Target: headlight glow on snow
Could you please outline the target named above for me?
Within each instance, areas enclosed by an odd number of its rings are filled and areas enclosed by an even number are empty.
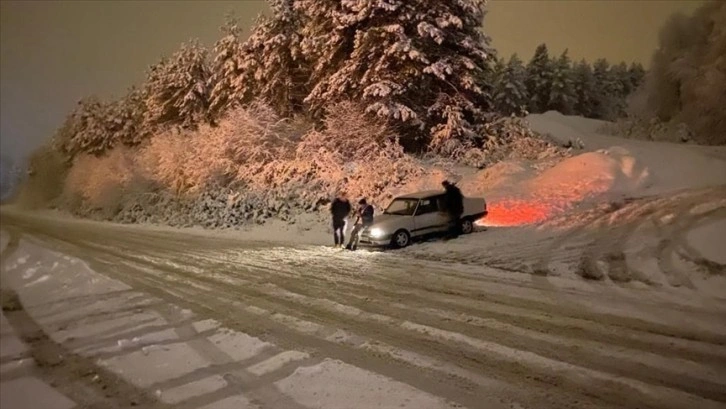
[[[382,229],[378,228],[374,228],[370,230],[370,236],[376,238],[378,238],[383,237],[384,233]]]

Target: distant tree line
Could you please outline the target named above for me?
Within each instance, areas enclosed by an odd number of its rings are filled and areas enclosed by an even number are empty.
[[[622,62],[613,66],[606,59],[599,59],[592,64],[584,60],[573,63],[566,50],[558,57],[550,57],[546,44],[538,46],[531,60],[526,64],[515,54],[506,60],[498,58],[493,68],[493,103],[496,111],[508,115],[521,115],[525,113],[542,113],[553,109],[567,115],[578,115],[589,118],[612,120],[624,115],[627,104],[625,99],[640,86],[644,79],[646,71],[641,64],[634,63],[629,66]]]

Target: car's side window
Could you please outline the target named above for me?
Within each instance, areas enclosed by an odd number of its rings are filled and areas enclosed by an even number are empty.
[[[416,215],[420,215],[437,212],[438,208],[436,200],[428,199],[424,199],[420,201],[418,209],[416,213]]]

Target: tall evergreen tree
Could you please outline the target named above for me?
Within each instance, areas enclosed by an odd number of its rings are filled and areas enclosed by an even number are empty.
[[[107,132],[115,144],[122,144],[128,146],[137,146],[151,135],[144,126],[143,122],[145,106],[144,102],[145,98],[143,90],[135,87],[131,87],[125,96],[118,100],[111,103],[108,108],[110,117],[106,127]]]
[[[571,114],[576,103],[576,98],[573,83],[571,62],[566,49],[557,60],[553,64],[550,93],[547,106],[547,110],[554,110],[566,115]]]
[[[213,49],[214,56],[212,64],[209,83],[210,97],[209,107],[211,118],[218,118],[230,107],[243,102],[249,98],[249,88],[245,83],[243,67],[243,56],[239,24],[235,17],[229,16],[221,30],[223,34],[222,38],[217,41]]]
[[[53,137],[53,144],[58,151],[65,155],[70,162],[76,155],[83,153],[94,154],[100,154],[113,147],[115,142],[108,131],[109,125],[112,119],[110,105],[94,96],[79,101],[75,109],[66,118],[64,122]]]
[[[613,77],[610,65],[606,59],[598,59],[593,66],[593,73],[595,80],[595,84],[596,94],[594,110],[593,114],[595,118],[608,120],[615,119],[619,114],[620,85],[618,81]]]
[[[596,94],[597,94],[595,78],[592,71],[592,67],[584,60],[582,60],[573,67],[573,85],[576,101],[574,108],[574,114],[590,118],[595,117]]]
[[[150,128],[177,125],[185,127],[192,127],[207,118],[209,99],[209,80],[210,72],[207,60],[207,51],[198,42],[194,41],[186,44],[169,59],[164,59],[152,67],[148,73],[145,90],[146,102],[145,122]]]
[[[527,88],[525,83],[526,77],[526,71],[522,61],[516,54],[513,54],[505,67],[501,62],[502,67],[498,70],[500,74],[496,76],[494,99],[494,103],[497,111],[506,115],[522,115],[527,111],[528,97]]]
[[[643,83],[646,73],[645,69],[643,68],[642,64],[638,63],[632,63],[628,70],[628,74],[630,82],[630,87],[633,91],[637,89]]]
[[[295,0],[295,9],[307,16],[303,32],[303,50],[311,64],[311,91],[306,100],[313,112],[318,114],[329,103],[349,98],[362,101],[368,112],[402,126],[405,134],[412,138],[421,136],[420,129],[428,129],[431,143],[435,145],[454,137],[474,137],[483,112],[491,108],[489,84],[482,84],[481,80],[490,69],[491,52],[488,39],[480,30],[484,13],[482,0],[443,0],[432,2],[425,0]]]
[[[250,89],[251,94],[268,102],[282,115],[287,116],[302,109],[310,73],[301,49],[303,23],[305,16],[293,9],[294,0],[270,0],[272,13],[271,17],[260,17],[249,38],[242,46],[243,59],[241,65],[244,77],[244,82]]]
[[[615,87],[614,91],[617,95],[623,99],[628,95],[634,90],[632,86],[629,73],[627,64],[624,61],[618,64],[611,67],[610,74],[614,82]]]
[[[553,73],[553,64],[550,59],[548,50],[546,44],[541,44],[536,49],[533,57],[527,66],[527,79],[526,83],[529,96],[530,96],[529,111],[533,113],[539,113],[544,112],[547,108],[550,98]]]
[[[503,58],[493,58],[493,61],[490,78],[495,89],[496,89],[496,83],[500,82],[504,73],[506,69],[507,63]]]

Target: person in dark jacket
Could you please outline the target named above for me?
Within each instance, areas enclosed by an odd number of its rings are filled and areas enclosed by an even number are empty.
[[[331,212],[335,246],[337,247],[341,247],[345,245],[345,233],[348,218],[352,210],[352,206],[347,198],[345,193],[341,192],[334,200],[331,205]]]
[[[445,209],[449,217],[449,229],[447,238],[455,238],[459,236],[461,227],[461,217],[463,213],[463,195],[459,188],[449,181],[445,181],[441,183],[446,192],[444,197]]]
[[[351,234],[350,241],[346,248],[349,250],[356,250],[357,248],[362,230],[373,224],[374,216],[374,210],[373,206],[368,204],[365,198],[359,201],[359,207],[357,210],[357,216],[354,228]]]

